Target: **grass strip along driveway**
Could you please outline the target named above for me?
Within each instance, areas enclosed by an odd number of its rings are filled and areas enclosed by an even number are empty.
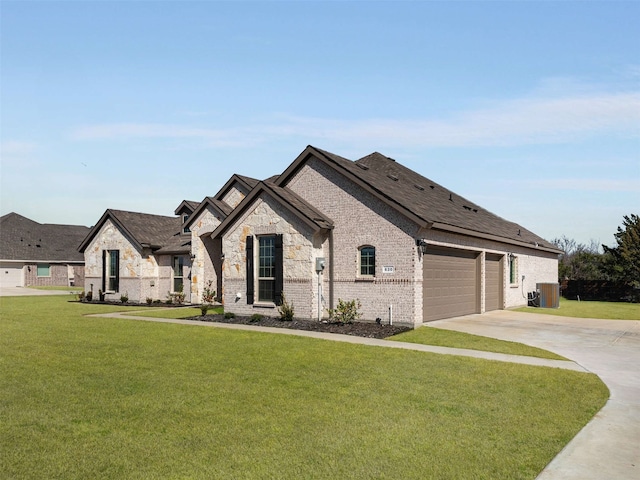
[[[568,300],[560,297],[560,305],[558,309],[527,307],[522,307],[514,310],[520,312],[552,315],[576,318],[611,319],[622,320],[640,320],[640,304],[636,303],[614,302],[584,301]]]
[[[67,302],[73,297],[0,297],[1,318],[0,323],[0,478],[347,478],[532,479],[604,404],[609,392],[596,375],[564,370],[334,342],[291,336],[116,319],[86,318],[81,315],[121,310],[117,307],[87,305]]]

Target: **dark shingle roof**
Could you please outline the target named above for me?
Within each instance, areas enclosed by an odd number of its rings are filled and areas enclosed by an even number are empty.
[[[462,230],[458,233],[470,235],[497,237],[512,242],[522,243],[547,249],[558,250],[554,245],[521,226],[496,215],[387,157],[377,152],[368,155],[355,162],[331,153],[310,146],[298,158],[297,162],[303,162],[311,153],[347,176],[425,228],[433,228],[452,231]],[[277,185],[284,186],[299,167],[295,162],[278,178]]]
[[[4,260],[16,260],[54,262],[85,262],[82,254],[78,252],[77,248],[80,243],[90,231],[89,227],[72,225],[48,224],[41,224],[13,212],[0,217],[0,258]]]
[[[146,247],[156,250],[173,244],[176,236],[180,237],[180,233],[182,224],[180,218],[117,210],[108,209],[103,215],[99,221],[91,230],[80,246],[80,251],[83,251],[93,239],[107,219],[111,219],[126,236],[140,249]]]

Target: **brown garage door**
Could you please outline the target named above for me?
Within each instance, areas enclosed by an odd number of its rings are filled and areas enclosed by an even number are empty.
[[[423,315],[424,321],[430,321],[438,319],[471,314],[479,312],[478,254],[474,252],[450,249],[434,248],[428,249],[424,257],[423,282]]]
[[[503,279],[502,256],[494,254],[486,254],[485,261],[485,311],[489,311],[501,309],[503,308]]]

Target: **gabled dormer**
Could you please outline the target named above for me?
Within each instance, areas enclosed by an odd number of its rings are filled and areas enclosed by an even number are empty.
[[[179,216],[181,220],[181,234],[190,234],[188,223],[193,213],[199,206],[199,202],[193,201],[183,200],[179,206],[175,210],[175,215]]]

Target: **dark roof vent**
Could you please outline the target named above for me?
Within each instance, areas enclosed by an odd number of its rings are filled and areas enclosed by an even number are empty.
[[[387,177],[394,181],[398,181],[398,177],[392,174],[387,174]]]
[[[432,189],[435,189],[435,186],[434,185],[430,185],[431,190]]]
[[[450,193],[449,200],[452,201],[453,201],[452,194],[453,193]]]
[[[361,163],[356,163],[356,165],[360,168],[364,170],[368,170],[369,168],[369,167]]]
[[[420,185],[416,184],[414,184],[414,187],[419,190],[422,191],[423,191],[426,189]]]

